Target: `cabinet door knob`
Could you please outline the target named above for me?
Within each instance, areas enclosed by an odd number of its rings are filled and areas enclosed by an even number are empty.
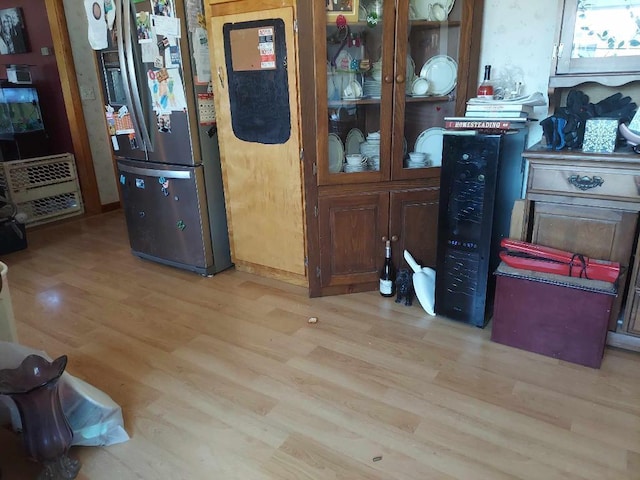
[[[403,75],[398,75],[396,78],[396,82],[400,84],[404,83],[405,79]]]
[[[386,242],[388,239],[388,237],[386,236],[382,236],[381,240],[384,242]]]
[[[384,81],[387,83],[392,83],[393,81],[393,77],[389,75],[388,75],[384,77]]]
[[[397,235],[393,235],[391,238],[391,241],[394,242],[398,241],[399,237]]]

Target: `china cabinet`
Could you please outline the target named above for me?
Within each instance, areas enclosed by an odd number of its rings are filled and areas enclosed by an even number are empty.
[[[352,8],[358,7],[358,21],[346,21],[327,9],[341,8],[342,3],[298,2],[298,10],[301,119],[305,169],[305,188],[310,292],[312,296],[375,289],[382,264],[385,239],[392,240],[392,257],[396,268],[403,268],[403,249],[409,250],[420,264],[435,267],[439,184],[444,116],[464,114],[466,100],[476,92],[483,0],[449,0],[439,3],[416,0],[362,0],[344,3],[345,17],[354,18]],[[363,155],[363,162],[345,163],[345,155]]]

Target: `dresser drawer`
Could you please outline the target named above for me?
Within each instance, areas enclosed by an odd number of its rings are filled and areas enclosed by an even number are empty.
[[[633,168],[605,168],[592,165],[581,166],[532,163],[530,167],[527,193],[556,194],[583,197],[601,198],[614,200],[619,199],[627,201],[640,201],[640,170]]]

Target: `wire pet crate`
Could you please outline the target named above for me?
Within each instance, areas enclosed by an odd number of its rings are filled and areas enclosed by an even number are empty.
[[[77,175],[74,155],[69,153],[57,155],[3,162],[0,171],[0,186],[4,189],[10,200],[17,205],[19,213],[26,215],[25,225],[30,226],[45,223],[84,213],[84,208]]]

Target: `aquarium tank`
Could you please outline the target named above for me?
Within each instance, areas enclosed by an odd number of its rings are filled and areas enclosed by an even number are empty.
[[[0,90],[0,134],[31,132],[40,130],[44,130],[44,128],[36,89],[29,87],[2,87]]]

